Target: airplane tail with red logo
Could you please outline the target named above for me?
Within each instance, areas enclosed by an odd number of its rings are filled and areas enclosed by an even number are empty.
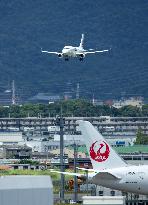
[[[80,130],[83,136],[84,140],[84,141],[86,144],[87,150],[89,154],[94,171],[95,170],[111,169],[114,168],[127,166],[127,165],[124,161],[115,151],[108,143],[104,138],[96,129],[91,123],[87,121],[79,120],[78,122]]]

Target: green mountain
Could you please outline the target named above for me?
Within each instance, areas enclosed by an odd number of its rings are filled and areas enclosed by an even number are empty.
[[[62,93],[68,90],[75,92],[76,87],[76,83],[80,83],[80,96],[86,97],[92,97],[93,92],[96,98],[115,98],[120,97],[122,93],[127,96],[142,96],[148,99],[148,94],[147,90],[148,84],[148,56],[148,40],[147,35],[148,31],[147,22],[147,15],[148,1],[132,0],[130,1],[126,0],[122,1],[110,0],[111,1],[97,0],[92,1],[86,0],[81,1],[69,0],[41,0],[31,1],[19,0],[2,1],[0,5],[0,89],[2,93],[10,82],[15,79],[16,89],[22,99],[25,99],[40,92]],[[41,53],[40,48],[52,51],[61,51],[64,45],[79,45],[81,33],[85,33],[85,48],[104,49],[112,48],[109,53],[100,54],[87,56],[83,63],[76,59],[72,59],[68,62],[51,55]],[[67,88],[67,83],[71,83],[71,87]]]

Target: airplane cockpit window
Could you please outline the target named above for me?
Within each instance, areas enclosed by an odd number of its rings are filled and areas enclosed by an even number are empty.
[[[128,172],[129,175],[134,175],[136,173],[134,172]]]

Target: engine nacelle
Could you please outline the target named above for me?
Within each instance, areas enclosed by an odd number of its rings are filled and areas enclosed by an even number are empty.
[[[59,58],[62,58],[62,54],[60,52],[58,55]]]
[[[85,54],[80,54],[79,56],[80,58],[84,58],[85,56]]]

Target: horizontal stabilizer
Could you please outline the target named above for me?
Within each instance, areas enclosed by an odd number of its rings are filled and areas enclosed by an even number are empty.
[[[92,169],[88,169],[84,168],[76,167],[77,169],[90,172],[99,172],[96,170]]]
[[[50,172],[62,174],[67,175],[80,177],[85,176],[83,174],[70,172],[64,172],[58,171],[51,169],[50,168]]]
[[[110,180],[120,180],[121,178],[112,174],[108,172],[100,172],[98,173],[94,176],[93,180],[97,179],[97,180],[101,179]]]

